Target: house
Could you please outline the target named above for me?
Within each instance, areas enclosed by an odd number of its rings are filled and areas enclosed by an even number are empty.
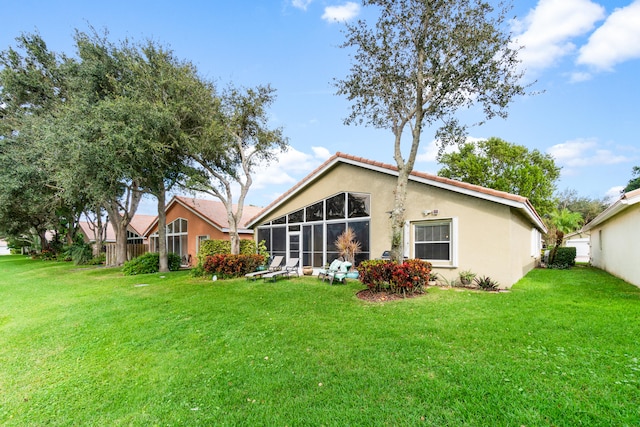
[[[630,283],[640,287],[640,265],[638,261],[640,254],[640,188],[622,195],[619,199],[591,221],[583,227],[583,231],[590,232],[591,258],[591,265],[606,271]]]
[[[588,232],[577,231],[573,233],[565,235],[563,239],[563,246],[576,248],[576,262],[588,263],[590,259],[590,236]]]
[[[461,271],[469,270],[497,281],[504,288],[509,287],[540,262],[541,238],[547,229],[527,198],[416,171],[410,175],[407,191],[403,249],[405,257],[425,259],[432,263],[435,271],[447,279],[454,279]],[[354,230],[361,245],[361,252],[357,254],[356,261],[379,258],[391,245],[389,213],[393,207],[393,196],[398,172],[395,166],[381,163],[341,153],[337,153],[275,201],[249,222],[248,227],[254,229],[256,241],[264,240],[271,255],[283,255],[289,258],[300,257],[304,266],[312,266],[317,270],[339,256],[333,242],[348,226]]]
[[[148,244],[143,232],[148,228],[150,224],[156,220],[157,216],[151,215],[135,214],[127,228],[127,239],[129,244]],[[86,221],[79,221],[79,226],[86,243],[95,243],[95,237],[94,232],[90,223]],[[115,232],[111,224],[107,222],[106,235],[103,243],[115,243]]]
[[[2,239],[0,239],[0,255],[8,255],[10,254],[10,250],[8,246],[8,242]]]
[[[167,240],[167,251],[179,254],[189,265],[195,259],[202,241],[210,239],[229,239],[229,226],[226,208],[222,202],[213,200],[181,196],[174,196],[166,206]],[[257,215],[263,208],[252,206],[243,206],[243,214],[238,231],[241,239],[253,239],[253,231],[245,227],[247,220]],[[142,234],[149,239],[150,251],[158,251],[158,218],[156,216]]]

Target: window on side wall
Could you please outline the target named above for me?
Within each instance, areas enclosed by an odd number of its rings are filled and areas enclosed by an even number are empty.
[[[442,220],[424,221],[413,224],[413,235],[414,257],[428,261],[436,265],[452,265],[454,261],[454,255],[453,220]]]

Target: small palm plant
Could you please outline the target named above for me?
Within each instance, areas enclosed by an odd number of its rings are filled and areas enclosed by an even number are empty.
[[[355,256],[361,249],[361,244],[356,239],[356,235],[354,231],[348,226],[344,233],[339,235],[334,244],[340,253],[340,255],[347,261],[351,263],[352,269],[355,267]]]

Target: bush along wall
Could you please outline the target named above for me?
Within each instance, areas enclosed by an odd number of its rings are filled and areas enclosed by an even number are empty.
[[[554,259],[550,261],[548,268],[563,269],[568,269],[575,266],[575,262],[577,251],[576,247],[558,247]]]
[[[216,240],[207,240],[202,242],[197,256],[199,266],[203,266],[206,258],[210,256],[221,254],[231,254],[231,244],[230,240],[214,239]],[[240,254],[251,255],[256,254],[257,250],[257,246],[255,241],[250,239],[240,239]]]
[[[246,254],[232,255],[228,254],[218,254],[206,257],[202,266],[203,274],[214,274],[220,278],[232,278],[241,277],[248,273],[255,271],[257,267],[264,264],[265,260],[264,256],[259,254]]]

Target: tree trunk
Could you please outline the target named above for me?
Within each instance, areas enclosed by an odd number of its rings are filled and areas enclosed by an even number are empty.
[[[409,172],[404,168],[399,168],[399,173],[394,194],[394,206],[391,215],[391,231],[392,235],[391,244],[390,258],[398,263],[402,263],[404,259],[403,246],[404,222],[404,217],[408,178]]]
[[[238,231],[238,226],[235,217],[231,214],[229,217],[229,233],[231,248],[231,254],[237,255],[240,254],[240,239]]]
[[[167,247],[166,228],[166,213],[165,206],[166,194],[163,189],[158,192],[157,197],[158,221],[158,231],[159,269],[160,272],[169,272]]]
[[[238,226],[239,220],[242,216],[244,195],[244,191],[239,200],[234,214],[233,210],[233,206],[231,192],[227,190],[227,196],[226,200],[222,200],[227,212],[229,227],[229,234],[231,249],[231,254],[236,255],[240,254],[240,239],[238,231]]]
[[[115,245],[116,249],[116,266],[122,266],[127,260],[127,228],[131,220],[137,209],[141,196],[141,194],[135,182],[127,191],[125,196],[127,209],[121,214],[120,209],[120,204],[116,201],[110,201],[104,206],[107,211],[111,223],[115,233],[116,239]]]
[[[46,230],[39,230],[38,233],[39,238],[41,247],[41,251],[48,250],[49,248],[49,243],[46,238]]]
[[[116,242],[115,241],[116,249],[116,266],[122,266],[128,260],[127,247],[127,228],[130,221],[120,217],[117,223],[111,222],[114,229]],[[114,216],[110,214],[110,219]]]
[[[102,223],[102,216],[98,215],[96,222],[93,226],[94,238],[95,243],[93,249],[93,256],[97,258],[101,253],[105,238],[106,230],[107,225]]]
[[[550,254],[549,260],[549,264],[553,264],[554,263],[558,248],[562,244],[564,236],[563,232],[559,230],[556,230],[556,238],[555,245]]]

